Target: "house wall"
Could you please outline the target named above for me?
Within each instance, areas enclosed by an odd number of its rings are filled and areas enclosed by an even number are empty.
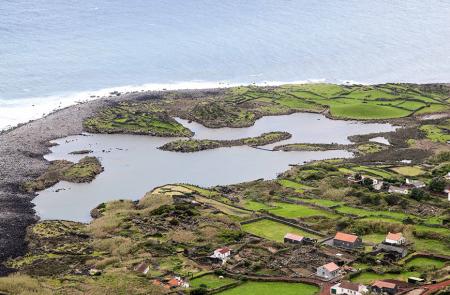
[[[355,242],[356,243],[352,243],[339,240],[333,239],[333,244],[334,246],[349,249],[354,249],[360,246],[361,246],[362,242],[361,239],[358,238]]]

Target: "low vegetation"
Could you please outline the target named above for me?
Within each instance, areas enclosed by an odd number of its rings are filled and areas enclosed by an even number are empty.
[[[168,115],[166,112],[154,107],[144,104],[123,103],[123,104],[105,109],[92,118],[85,120],[84,127],[88,132],[99,133],[125,133],[157,136],[170,137],[188,137],[193,135],[193,133]]]
[[[232,140],[202,140],[198,139],[180,140],[173,141],[166,144],[158,148],[166,151],[183,152],[195,152],[199,151],[224,147],[240,146],[244,145],[253,146],[262,146],[280,141],[286,140],[290,138],[291,134],[284,132],[272,132],[268,133],[264,133],[257,137],[252,137],[240,139]]]
[[[59,160],[52,161],[46,171],[38,177],[32,180],[23,183],[23,189],[28,192],[33,192],[42,190],[52,186],[62,180],[70,182],[81,183],[92,181],[95,177],[103,171],[103,167],[97,158],[93,157],[84,157],[77,163],[73,163],[69,161]]]

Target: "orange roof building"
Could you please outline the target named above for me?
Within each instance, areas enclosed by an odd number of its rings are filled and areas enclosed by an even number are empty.
[[[345,233],[341,232],[337,232],[334,238],[333,239],[333,245],[337,247],[351,250],[359,247],[363,244],[361,238],[355,235]]]

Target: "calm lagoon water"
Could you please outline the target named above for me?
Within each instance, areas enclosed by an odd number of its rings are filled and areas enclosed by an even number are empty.
[[[288,169],[289,164],[301,164],[306,161],[340,157],[352,157],[351,153],[343,151],[307,152],[272,152],[246,147],[221,148],[194,153],[177,153],[158,150],[157,147],[175,139],[132,135],[115,135],[87,134],[55,140],[59,145],[52,148],[52,152],[45,157],[49,160],[66,159],[77,162],[83,155],[69,155],[70,152],[85,149],[93,150],[92,155],[99,157],[105,169],[91,184],[77,184],[62,182],[40,193],[34,200],[36,212],[43,219],[62,219],[80,221],[90,221],[89,211],[102,202],[117,199],[138,199],[155,187],[170,183],[188,183],[204,186],[223,185],[253,180],[261,178],[268,179],[275,178],[277,174]],[[286,131],[292,134],[292,138],[279,144],[299,142],[322,143],[348,143],[348,135],[391,131],[396,128],[388,124],[369,124],[351,121],[330,120],[319,114],[302,113],[283,116],[265,117],[257,121],[254,126],[247,128],[230,128],[210,129],[198,124],[179,120],[196,133],[194,138],[229,139],[258,135],[264,132],[275,131]]]
[[[191,88],[224,86],[228,84],[306,81],[317,80],[340,83],[348,80],[366,83],[399,82],[450,82],[450,2],[439,0],[368,1],[354,0],[324,0],[320,1],[300,0],[182,0],[91,0],[87,1],[69,0],[1,0],[0,5],[0,128],[38,117],[54,108],[88,98],[96,90],[103,94],[123,86],[120,90],[132,89]]]

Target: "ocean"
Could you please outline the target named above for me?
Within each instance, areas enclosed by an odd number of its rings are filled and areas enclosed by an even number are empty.
[[[116,90],[123,91],[150,89],[205,88],[257,83],[261,85],[294,82],[369,83],[398,82],[450,82],[450,1],[388,0],[325,0],[321,1],[291,0],[248,0],[244,1],[220,0],[88,0],[1,0],[0,5],[0,129],[43,116],[55,108],[62,107]]]

